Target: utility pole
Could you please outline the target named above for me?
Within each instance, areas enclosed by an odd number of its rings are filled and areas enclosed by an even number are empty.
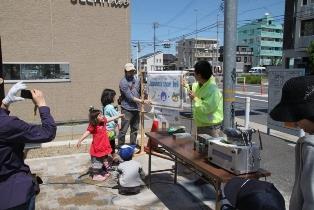
[[[140,47],[140,43],[138,40],[137,45],[137,76],[139,76],[139,71],[140,73],[139,68],[139,57]]]
[[[191,69],[194,65],[196,56],[197,49],[197,45],[198,31],[198,17],[197,13],[198,11],[199,10],[195,9],[194,10],[196,14],[195,21],[196,25],[195,23],[195,37],[194,48],[192,50],[195,52],[193,53],[192,54],[192,60]]]
[[[154,54],[153,59],[154,59],[153,64],[154,68],[153,66],[153,70],[156,70],[155,63],[155,59],[156,45],[156,35],[155,31],[156,33],[156,28],[160,27],[159,26],[159,23],[158,22],[154,22],[153,24],[154,34],[154,45],[153,43],[154,47],[153,45],[154,50]]]
[[[216,62],[215,66],[218,66],[218,49],[219,45],[218,42],[219,28],[219,18],[218,20],[219,15],[219,11],[218,10],[217,17],[217,38],[216,42],[217,40],[216,47],[216,60],[215,58]]]
[[[235,71],[236,63],[236,41],[237,33],[236,35],[237,29],[237,0],[224,0],[224,60],[223,58],[224,66],[223,88],[224,106],[224,122],[223,124],[224,128],[234,127],[234,109],[235,95],[235,91],[236,69]]]

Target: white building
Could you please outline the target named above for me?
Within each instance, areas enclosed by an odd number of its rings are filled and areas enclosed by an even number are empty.
[[[154,57],[154,53],[150,53],[139,58],[139,70],[150,71],[154,71],[154,70],[158,71],[162,71],[163,69],[163,55],[164,55],[161,51],[157,51]],[[155,57],[155,61],[154,63],[154,59]]]

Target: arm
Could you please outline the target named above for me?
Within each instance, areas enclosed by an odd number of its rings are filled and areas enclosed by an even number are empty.
[[[86,130],[88,131],[85,131],[77,143],[77,148],[79,148],[81,144],[81,143],[84,139],[90,135],[90,131]]]
[[[120,89],[123,94],[126,98],[127,100],[132,101],[136,103],[150,103],[150,101],[148,100],[142,100],[139,98],[135,97],[136,93],[135,91],[137,91],[136,88],[133,88],[133,90],[130,90],[129,86],[127,82],[121,81],[120,84]]]
[[[124,117],[124,114],[118,114],[118,115],[111,117],[106,117],[108,123],[109,122],[116,120],[116,119]]]
[[[7,140],[11,142],[32,143],[41,143],[48,142],[54,139],[56,132],[56,125],[52,116],[51,116],[49,107],[46,106],[45,100],[41,91],[37,90],[32,90],[33,101],[35,105],[39,107],[39,111],[42,125],[33,125],[25,122],[15,117],[11,117],[9,122],[7,123],[7,127],[2,132],[8,132],[8,136]]]
[[[314,205],[314,166],[313,162],[314,158],[314,146],[307,143],[303,143],[301,151],[302,151],[302,158],[303,168],[301,176],[300,184],[301,189],[300,189],[303,196],[303,204],[302,209],[313,209]]]
[[[197,109],[201,111],[199,112],[206,113],[211,113],[215,111],[223,99],[219,89],[215,87],[216,88],[211,89],[212,93],[205,98],[202,99],[195,96],[193,99],[195,103],[194,104],[195,109]]]

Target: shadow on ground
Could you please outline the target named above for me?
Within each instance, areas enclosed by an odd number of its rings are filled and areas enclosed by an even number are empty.
[[[203,187],[198,186],[199,194],[192,194],[189,188],[196,188],[191,181],[187,181],[183,179],[177,181],[180,183],[175,185],[173,183],[173,176],[169,173],[159,173],[152,175],[152,179],[151,190],[166,207],[171,210],[178,210],[176,209],[185,210],[191,209],[212,210],[209,206],[202,201],[203,199],[208,200],[212,200],[214,193],[210,188],[202,189]],[[204,190],[208,192],[204,192],[209,196],[203,196]]]

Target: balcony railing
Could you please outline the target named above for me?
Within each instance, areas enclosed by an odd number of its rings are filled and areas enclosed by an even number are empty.
[[[219,52],[218,55],[215,53],[201,52],[196,52],[198,53],[195,53],[195,57],[219,57]]]
[[[262,31],[261,34],[262,37],[277,38],[283,38],[283,33],[272,32],[268,32]]]
[[[270,50],[261,50],[260,52],[260,56],[282,56],[282,51]]]
[[[261,41],[261,46],[277,47],[282,47],[283,45],[283,43],[282,42],[270,41]]]

